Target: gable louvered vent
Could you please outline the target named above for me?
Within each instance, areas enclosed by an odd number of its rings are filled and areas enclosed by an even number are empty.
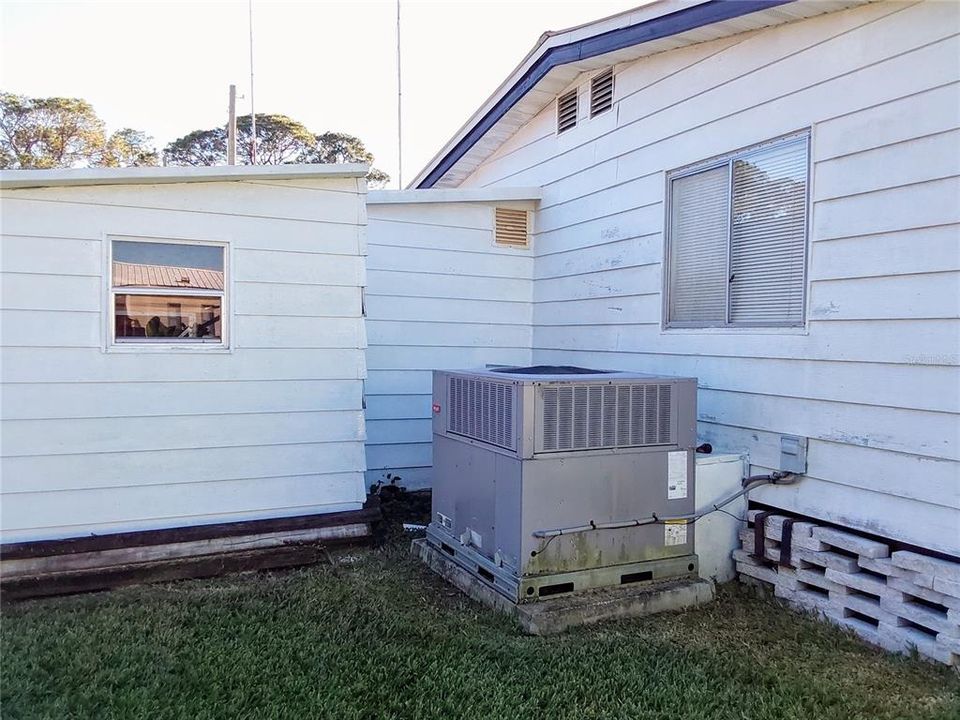
[[[661,445],[674,443],[676,437],[672,408],[672,384],[575,385],[543,386],[540,390],[538,452],[547,452]]]
[[[593,77],[591,81],[591,118],[611,109],[613,97],[613,84],[614,80],[613,69],[611,68]]]
[[[578,93],[576,88],[561,96],[557,99],[557,132],[561,133],[575,127],[577,122]]]
[[[495,242],[499,245],[521,248],[529,248],[528,214],[526,210],[520,210],[504,208],[495,208]]]

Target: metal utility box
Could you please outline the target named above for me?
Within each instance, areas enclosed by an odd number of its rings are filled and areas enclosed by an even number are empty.
[[[694,512],[694,449],[696,441],[696,379],[569,367],[535,367],[433,372],[433,516],[427,532],[428,541],[483,581],[517,602],[597,587],[696,575],[697,561],[693,551],[693,524],[661,523],[617,529],[590,530],[547,538],[535,537],[536,531],[660,516],[678,516]]]

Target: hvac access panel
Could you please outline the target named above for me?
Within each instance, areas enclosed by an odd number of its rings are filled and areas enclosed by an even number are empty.
[[[606,372],[537,372],[500,371],[436,372],[434,376],[434,459],[433,516],[427,539],[473,573],[517,601],[534,599],[547,589],[576,590],[624,582],[623,578],[652,579],[690,575],[695,571],[692,525],[658,524],[612,530],[596,530],[546,540],[535,537],[534,531],[660,515],[673,516],[694,512],[695,379]]]

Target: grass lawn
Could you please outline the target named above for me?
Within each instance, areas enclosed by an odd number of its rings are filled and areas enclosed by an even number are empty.
[[[717,603],[703,609],[583,629],[547,639],[522,636],[511,622],[460,596],[406,556],[406,544],[396,543],[347,565],[321,566],[273,574],[252,574],[211,581],[191,581],[8,606],[3,612],[1,685],[3,718],[340,718],[673,718],[864,718],[960,718],[960,680],[954,671],[873,650],[833,628],[796,615],[736,588],[724,591]]]

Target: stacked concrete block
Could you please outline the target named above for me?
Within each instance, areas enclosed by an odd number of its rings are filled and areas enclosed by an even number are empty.
[[[755,531],[753,524],[759,511],[750,511],[747,518],[751,526],[740,531],[741,548],[732,554],[742,581],[773,587],[774,594],[793,607],[814,613],[829,621],[849,629],[865,640],[894,652],[909,653],[915,651],[927,659],[953,665],[960,665],[960,562],[936,558],[910,551],[891,551],[887,544],[852,532],[798,520],[792,526],[789,564],[780,564],[784,515],[768,515],[764,524],[764,547],[762,560],[754,555]]]

